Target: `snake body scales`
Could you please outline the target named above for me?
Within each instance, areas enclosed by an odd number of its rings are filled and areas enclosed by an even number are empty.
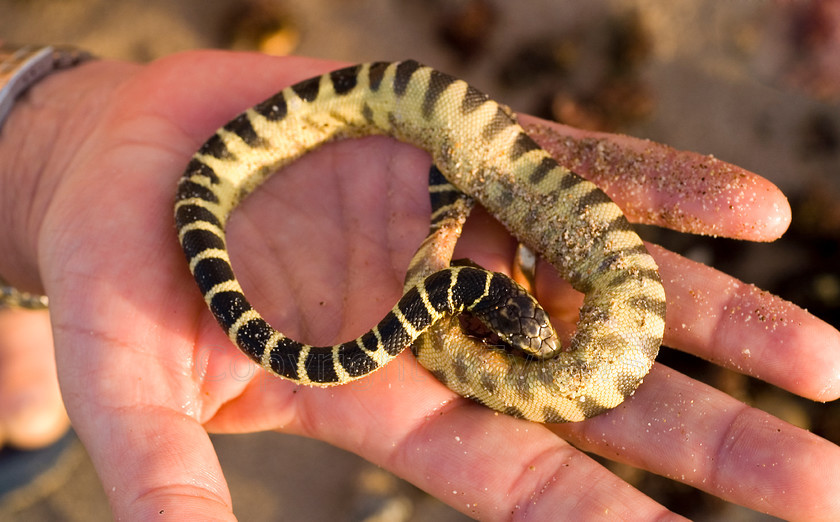
[[[301,384],[328,386],[355,380],[381,367],[411,343],[419,361],[453,390],[507,414],[540,422],[580,421],[618,405],[636,389],[653,364],[664,332],[665,296],[655,262],[618,207],[603,192],[553,160],[518,126],[512,112],[465,82],[410,60],[396,63],[375,62],[345,68],[294,84],[248,110],[218,130],[194,155],[177,187],[175,218],[178,236],[195,279],[217,321],[244,353],[272,373]],[[497,293],[510,296],[508,278],[472,267],[441,268],[449,259],[428,260],[439,230],[454,243],[469,207],[453,211],[448,225],[435,228],[411,263],[406,294],[378,325],[356,340],[329,347],[313,347],[290,339],[270,326],[247,301],[231,267],[225,241],[225,225],[232,210],[270,175],[326,142],[381,133],[425,149],[457,193],[475,198],[521,242],[543,255],[574,288],[586,294],[577,326],[568,346],[554,350],[543,328],[536,337],[550,344],[543,357],[487,347],[460,331],[456,315],[462,308],[478,307]],[[454,197],[432,204],[439,211],[464,200]]]

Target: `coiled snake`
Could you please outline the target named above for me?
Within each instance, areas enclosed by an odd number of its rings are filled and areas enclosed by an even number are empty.
[[[345,383],[375,371],[412,343],[417,359],[453,390],[505,413],[540,422],[579,421],[616,406],[635,390],[652,366],[664,332],[665,295],[655,263],[619,209],[601,190],[558,164],[527,135],[507,109],[464,82],[413,61],[394,63],[369,63],[338,70],[289,87],[243,113],[217,131],[194,155],[178,185],[174,212],[179,238],[197,284],[216,320],[245,354],[274,374],[301,384],[328,386]],[[371,134],[386,134],[426,150],[449,183],[432,178],[433,207],[443,218],[433,220],[432,231],[410,266],[406,293],[376,327],[356,340],[329,347],[314,347],[291,340],[271,327],[248,302],[232,270],[226,248],[225,225],[234,207],[272,173],[326,142]],[[568,347],[560,348],[543,312],[510,278],[470,266],[446,268],[452,249],[443,259],[429,260],[429,250],[444,234],[453,244],[469,209],[459,191],[477,200],[520,241],[537,251],[585,296],[577,328]],[[490,347],[462,333],[456,315],[465,309],[485,322],[509,347]],[[504,329],[513,322],[526,326],[514,332]],[[524,310],[527,318],[511,317]]]

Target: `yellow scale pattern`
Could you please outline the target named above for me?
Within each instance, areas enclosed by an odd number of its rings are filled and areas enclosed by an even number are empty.
[[[419,361],[455,391],[510,415],[545,422],[579,421],[616,406],[636,389],[653,364],[664,332],[665,296],[655,263],[619,209],[601,190],[558,164],[529,138],[509,110],[464,82],[412,61],[362,64],[295,84],[237,117],[212,136],[194,156],[178,186],[175,209],[179,237],[194,276],[216,318],[242,350],[273,373],[303,384],[332,385],[358,378],[380,367],[415,339],[406,333],[421,335],[413,345]],[[428,307],[444,286],[460,291],[465,278],[484,277],[488,287],[508,278],[465,268],[444,272],[446,277],[421,277],[447,265],[465,213],[430,236],[412,262],[408,290],[398,304],[372,331],[356,340],[333,347],[313,347],[294,342],[269,326],[247,302],[230,266],[224,239],[225,222],[239,202],[275,171],[328,141],[372,134],[386,134],[429,151],[438,167],[456,189],[476,199],[517,238],[549,261],[585,298],[576,331],[568,348],[543,361],[487,347],[461,333],[457,318]],[[408,309],[435,316],[432,324],[417,328],[419,321]],[[433,257],[431,251],[449,251],[448,255]],[[475,303],[488,296],[475,295]],[[420,300],[422,307],[409,305]]]

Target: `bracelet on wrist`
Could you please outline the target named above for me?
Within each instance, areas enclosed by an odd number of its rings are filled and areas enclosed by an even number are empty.
[[[0,129],[19,96],[40,80],[54,72],[73,67],[93,58],[91,54],[75,47],[63,45],[21,45],[0,44]]]
[[[24,292],[17,289],[10,285],[0,277],[0,309],[7,308],[21,308],[35,310],[40,309],[44,309],[48,307],[48,300],[47,296]]]

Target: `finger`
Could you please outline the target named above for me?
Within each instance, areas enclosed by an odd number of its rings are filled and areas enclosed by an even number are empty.
[[[840,447],[757,409],[751,408],[719,391],[660,365],[656,365],[636,394],[616,409],[582,423],[552,425],[551,429],[582,449],[669,477],[730,501],[785,519],[820,520],[840,520]]]
[[[141,230],[144,224],[157,233],[128,236],[120,223],[90,225],[97,216],[78,211],[77,226],[98,232],[95,239],[82,233],[62,235],[63,244],[57,245],[56,264],[67,268],[60,274],[45,280],[50,291],[57,361],[63,394],[76,431],[91,457],[117,519],[148,519],[165,514],[174,519],[233,520],[230,496],[213,447],[199,420],[206,397],[199,393],[194,356],[194,333],[198,307],[184,295],[191,282],[184,275],[183,260],[173,248],[167,248],[170,238],[161,232],[169,223],[169,217],[145,201],[151,225],[138,218]],[[97,240],[121,253],[110,256],[99,255],[90,260],[91,253],[102,249]],[[153,253],[159,270],[148,270],[147,253]],[[132,241],[135,249],[124,249],[123,241]]]
[[[333,389],[318,389],[292,386],[276,378],[255,379],[243,395],[224,407],[207,425],[209,429],[282,427],[283,431],[313,437],[351,451],[397,474],[467,515],[482,520],[534,519],[538,520],[599,518],[605,513],[622,520],[646,520],[677,517],[541,426],[502,415],[455,395],[423,370],[410,355],[404,354],[370,377]],[[254,411],[264,412],[262,427],[253,425]]]
[[[683,151],[649,141],[626,136],[584,131],[523,115],[522,123],[531,136],[562,164],[601,187],[621,208],[631,221],[662,226],[679,231],[759,241],[770,241],[778,238],[788,227],[791,217],[790,207],[785,197],[772,183],[746,170],[706,155]]]
[[[664,344],[675,347],[739,372],[751,375],[813,400],[830,401],[840,397],[840,332],[795,305],[702,264],[689,260],[655,245],[647,245],[659,265],[668,301]]]
[[[213,447],[205,430],[197,419],[201,412],[201,399],[193,382],[191,354],[192,338],[183,323],[184,311],[183,300],[173,298],[170,306],[151,308],[148,301],[162,302],[146,280],[137,276],[138,284],[145,287],[148,297],[131,299],[130,295],[145,291],[134,287],[121,288],[121,297],[107,300],[95,295],[96,283],[77,286],[69,282],[62,290],[51,294],[54,310],[55,343],[62,348],[57,354],[64,396],[76,430],[91,457],[117,519],[138,520],[164,515],[177,519],[233,520],[230,496]],[[104,269],[100,274],[103,280],[114,280]],[[85,298],[71,299],[72,293]],[[163,289],[171,288],[163,280]]]
[[[756,377],[812,400],[829,401],[840,398],[840,331],[795,305],[707,266],[690,260],[656,245],[647,244],[658,265],[667,298],[666,325],[664,344],[698,356],[735,371]],[[542,305],[548,310],[560,331],[570,330],[577,320],[583,295],[572,289],[568,283],[559,278],[550,265],[542,263],[537,272],[538,296]]]
[[[230,496],[213,446],[204,428],[192,418],[176,410],[145,405],[138,405],[129,409],[113,410],[107,426],[101,425],[102,434],[93,434],[86,430],[81,437],[93,461],[109,499],[116,520],[147,520],[164,515],[174,520],[234,520]]]

